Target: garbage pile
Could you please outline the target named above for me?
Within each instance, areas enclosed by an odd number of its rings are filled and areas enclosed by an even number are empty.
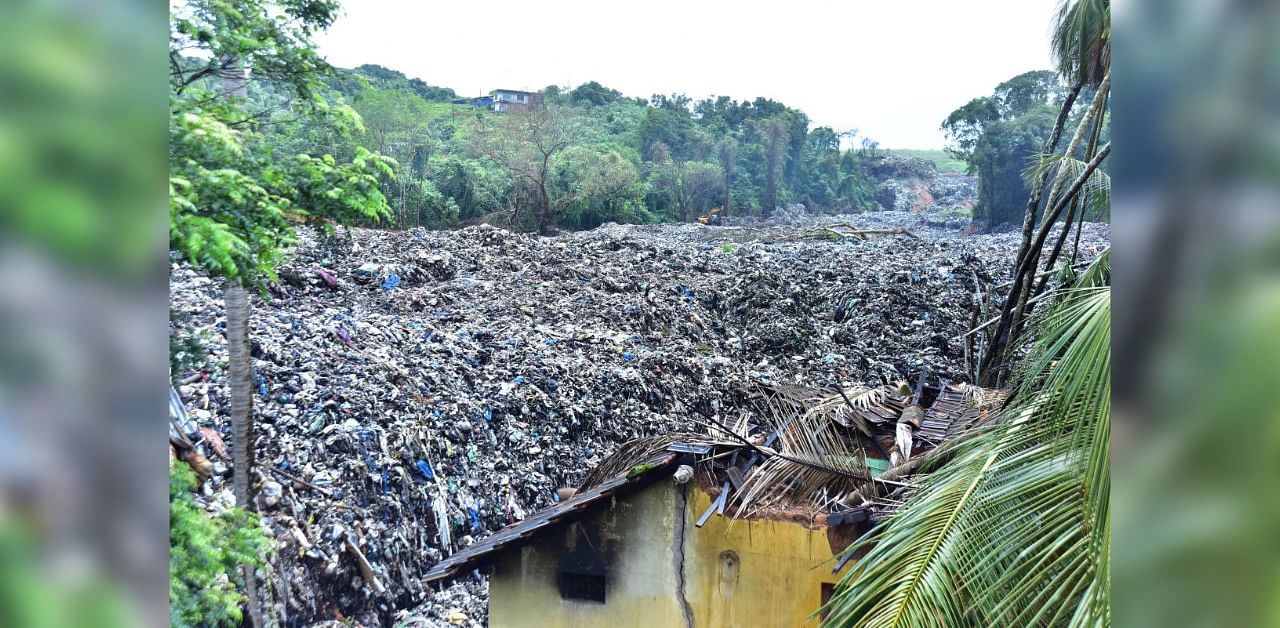
[[[940,174],[933,180],[931,191],[934,198],[934,208],[940,211],[972,208],[977,198],[977,176],[949,174]]]
[[[365,625],[484,625],[488,586],[477,575],[438,591],[417,578],[445,556],[558,500],[556,488],[577,486],[594,466],[628,440],[674,432],[706,431],[707,416],[732,424],[748,391],[758,383],[822,386],[903,381],[924,369],[953,381],[967,381],[963,336],[970,324],[975,290],[1003,282],[1010,272],[1019,234],[959,237],[957,228],[913,214],[889,212],[836,218],[859,227],[907,227],[916,236],[834,241],[791,237],[833,217],[809,217],[810,224],[614,226],[549,239],[481,225],[448,232],[355,230],[335,243],[307,230],[266,300],[255,300],[251,333],[254,368],[258,508],[278,550],[263,580],[274,620],[283,626],[354,620]],[[228,418],[221,284],[176,264],[171,273],[172,335],[200,339],[198,366],[172,374],[187,413],[229,447],[233,444]],[[211,511],[232,506],[228,458],[213,453],[214,471],[202,498]],[[1107,244],[1107,227],[1089,224],[1081,248],[1090,256]]]

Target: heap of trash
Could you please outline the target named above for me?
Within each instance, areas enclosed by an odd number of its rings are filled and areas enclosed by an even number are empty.
[[[270,615],[282,626],[353,620],[365,625],[485,625],[487,585],[478,574],[440,590],[419,581],[431,566],[488,534],[558,501],[557,488],[578,486],[595,466],[629,440],[677,432],[705,431],[708,418],[732,424],[748,392],[761,384],[822,387],[907,381],[923,370],[958,383],[972,380],[965,338],[978,300],[1009,276],[1020,233],[960,237],[960,226],[907,211],[834,217],[810,216],[785,222],[726,221],[726,225],[616,225],[550,238],[482,226],[440,232],[355,230],[329,235],[303,230],[299,246],[264,299],[253,300],[252,332],[257,508],[276,548],[270,567],[259,574]],[[229,406],[221,283],[176,263],[171,270],[171,332],[177,392],[214,465],[200,499],[212,512],[231,507]],[[1108,243],[1106,225],[1086,225],[1080,256],[1089,259]],[[853,229],[906,231],[857,238],[827,233],[832,222]]]

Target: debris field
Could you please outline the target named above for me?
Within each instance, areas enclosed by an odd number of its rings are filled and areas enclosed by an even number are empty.
[[[971,379],[964,337],[975,317],[975,301],[1008,278],[1021,234],[959,235],[966,221],[904,211],[842,216],[783,216],[768,221],[728,219],[722,228],[690,224],[642,226],[618,225],[554,237],[519,234],[486,225],[439,232],[355,230],[326,237],[308,230],[264,299],[254,299],[252,328],[257,507],[276,548],[270,569],[260,575],[276,621],[289,626],[348,620],[386,626],[484,625],[487,589],[482,579],[468,576],[445,588],[423,583],[420,577],[457,550],[557,502],[557,488],[579,486],[597,464],[633,439],[694,432],[715,435],[709,424],[737,424],[759,386],[846,387],[912,381],[921,370],[956,383]],[[200,499],[212,512],[233,506],[227,450],[231,445],[221,284],[176,263],[171,272],[171,339],[182,362],[171,378],[215,471]],[[1087,260],[1108,244],[1108,227],[1088,224],[1080,253]],[[837,222],[853,229],[907,229],[908,234],[842,238],[821,227]]]

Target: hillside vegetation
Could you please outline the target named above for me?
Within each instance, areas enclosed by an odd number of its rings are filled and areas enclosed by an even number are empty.
[[[949,173],[964,174],[967,170],[967,165],[964,160],[955,158],[942,149],[884,149],[883,152],[892,155],[925,159],[933,162],[937,166],[939,173]]]
[[[716,207],[725,207],[727,215],[768,215],[775,209],[799,202],[812,210],[862,210],[875,208],[873,185],[864,164],[878,154],[875,142],[812,123],[804,112],[768,98],[738,101],[719,95],[696,100],[683,94],[631,98],[592,80],[570,90],[549,85],[530,97],[542,103],[520,113],[497,113],[457,98],[455,92],[374,64],[327,72],[315,89],[328,114],[340,113],[338,125],[331,114],[319,121],[287,91],[268,81],[250,85],[248,109],[275,157],[287,160],[300,153],[345,162],[354,158],[360,146],[389,159],[390,172],[379,176],[378,185],[392,212],[388,218],[357,221],[367,226],[444,227],[481,221],[509,223],[526,230],[587,229],[607,222],[646,223],[689,220]],[[840,144],[859,138],[859,148],[843,151]]]

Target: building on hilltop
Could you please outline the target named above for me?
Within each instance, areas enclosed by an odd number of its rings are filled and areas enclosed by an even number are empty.
[[[488,95],[465,98],[455,98],[451,102],[455,104],[487,109],[500,113],[529,111],[537,109],[543,105],[543,96],[541,92],[532,92],[502,89],[491,90]]]
[[[489,94],[493,101],[492,108],[495,112],[522,112],[540,108],[543,102],[542,93],[503,89],[494,89]]]
[[[731,427],[709,417],[717,435],[683,434],[641,439],[628,443],[593,470],[571,497],[513,524],[436,564],[424,577],[428,582],[460,577],[480,568],[490,573],[490,626],[817,626],[819,608],[828,600],[849,563],[866,553],[844,551],[903,501],[910,486],[899,479],[911,474],[944,441],[984,423],[1003,395],[963,384],[925,387],[923,376],[913,391],[891,386],[836,391],[792,386],[761,386]]]

